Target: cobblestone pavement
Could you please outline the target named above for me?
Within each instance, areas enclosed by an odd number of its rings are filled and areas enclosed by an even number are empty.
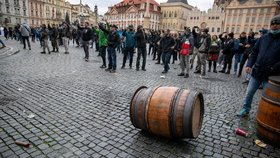
[[[247,87],[241,84],[242,80],[232,75],[209,73],[209,79],[202,79],[198,76],[191,73],[188,79],[178,77],[179,68],[178,64],[171,65],[171,71],[167,74],[165,79],[160,79],[162,66],[154,64],[152,57],[148,55],[146,71],[135,71],[135,66],[131,69],[120,69],[122,55],[118,53],[118,63],[117,73],[113,74],[100,69],[101,60],[91,48],[89,62],[83,61],[84,54],[82,48],[77,48],[72,45],[70,47],[70,54],[56,53],[41,55],[38,43],[32,43],[32,50],[22,50],[22,46],[14,41],[8,41],[6,45],[12,45],[21,49],[20,53],[0,60],[0,157],[111,157],[244,157],[279,157],[280,150],[269,145],[266,149],[259,148],[253,141],[257,138],[255,134],[255,118],[258,100],[253,101],[253,110],[248,118],[238,119],[234,114],[240,107]],[[170,140],[154,136],[134,128],[130,121],[129,114],[129,104],[134,91],[143,84],[148,87],[163,86],[175,86],[203,92],[205,100],[205,112],[202,130],[198,139]],[[252,134],[247,138],[235,135],[234,131],[238,126]],[[16,140],[30,142],[31,146],[27,148],[20,147],[13,142]],[[262,91],[257,91],[256,99],[260,97]],[[64,50],[61,46],[60,50]]]

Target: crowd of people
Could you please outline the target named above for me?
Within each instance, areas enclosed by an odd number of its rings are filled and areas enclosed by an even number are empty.
[[[201,29],[197,27],[190,28],[185,26],[184,32],[178,33],[171,33],[170,30],[152,31],[147,31],[140,25],[135,28],[132,24],[125,29],[121,30],[115,25],[110,25],[105,22],[101,22],[96,26],[90,25],[87,21],[82,24],[70,25],[65,22],[58,26],[54,25],[50,26],[43,25],[39,28],[31,28],[25,23],[18,25],[13,29],[4,28],[4,35],[6,39],[12,38],[23,42],[23,49],[26,49],[26,41],[30,51],[31,49],[29,38],[34,42],[39,41],[43,49],[42,54],[46,54],[46,48],[48,53],[55,52],[59,52],[59,46],[64,46],[64,54],[69,54],[69,50],[68,46],[71,40],[78,47],[83,47],[85,54],[84,60],[89,62],[89,47],[93,48],[94,43],[99,56],[101,56],[102,62],[101,68],[111,73],[115,73],[117,68],[117,51],[123,53],[123,59],[121,69],[126,68],[126,61],[129,60],[129,68],[132,69],[134,54],[137,54],[136,63],[136,71],[146,71],[146,65],[147,55],[152,55],[152,59],[156,61],[156,64],[163,64],[163,74],[169,73],[170,69],[171,57],[173,64],[178,59],[181,69],[177,76],[182,76],[186,78],[190,77],[190,69],[194,69],[193,73],[199,74],[203,79],[208,72],[230,74],[232,73],[238,77],[242,75],[244,65],[247,63],[245,67],[246,74],[244,83],[249,84],[247,90],[243,108],[239,111],[238,116],[243,116],[249,113],[251,106],[253,96],[260,85],[265,86],[270,75],[280,75],[280,52],[279,48],[280,44],[280,16],[278,15],[271,20],[271,26],[270,30],[262,29],[260,38],[256,38],[254,32],[250,32],[247,36],[246,32],[242,32],[239,37],[235,38],[233,32],[229,33],[225,32],[219,35],[210,35],[208,29]],[[51,40],[52,51],[51,51],[48,45]],[[217,70],[220,65],[221,71]]]

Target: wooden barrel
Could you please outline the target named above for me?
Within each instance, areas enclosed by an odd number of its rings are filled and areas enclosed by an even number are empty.
[[[267,85],[265,88],[259,104],[257,115],[257,136],[261,138],[268,143],[273,145],[280,146],[280,76],[274,76],[270,77]]]
[[[204,106],[203,95],[197,92],[179,88],[175,87],[164,87],[148,88],[143,86],[138,89],[135,93],[131,101],[130,106],[130,118],[132,123],[134,127],[142,129],[154,134],[157,135],[169,138],[196,138],[199,134],[201,129],[204,112]]]

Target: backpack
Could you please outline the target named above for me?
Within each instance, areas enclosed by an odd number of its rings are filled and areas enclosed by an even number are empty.
[[[182,43],[181,47],[180,54],[184,56],[189,55],[190,51],[190,43],[189,39],[186,39],[185,42]]]

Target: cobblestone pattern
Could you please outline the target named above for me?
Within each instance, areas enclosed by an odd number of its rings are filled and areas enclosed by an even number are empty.
[[[240,107],[247,87],[241,84],[241,80],[232,75],[208,73],[209,79],[202,79],[192,73],[188,79],[177,77],[180,67],[176,64],[171,66],[171,71],[167,74],[165,79],[160,79],[162,68],[161,64],[156,66],[149,55],[148,59],[147,72],[125,69],[117,69],[117,73],[112,74],[100,69],[101,59],[91,50],[90,62],[82,61],[83,53],[81,48],[70,47],[70,54],[56,53],[49,55],[39,55],[40,49],[37,44],[32,44],[32,51],[24,50],[13,56],[0,60],[0,157],[6,157],[126,157],[226,157],[275,157],[279,157],[280,150],[269,145],[266,149],[259,148],[252,142],[257,138],[255,134],[255,118],[258,100],[254,99],[253,110],[248,118],[240,119],[235,117],[235,113]],[[129,104],[134,91],[143,84],[148,87],[163,86],[175,86],[200,91],[204,94],[205,102],[205,113],[201,132],[198,139],[170,140],[154,136],[133,127],[129,117]],[[252,133],[250,137],[246,138],[235,135],[234,131],[238,126]],[[31,146],[27,149],[14,144],[15,139],[30,142]],[[122,55],[118,53],[118,65],[121,65]],[[255,98],[260,97],[262,91],[258,91]],[[7,44],[17,45],[14,41]],[[29,118],[30,114],[34,114],[34,118]]]

